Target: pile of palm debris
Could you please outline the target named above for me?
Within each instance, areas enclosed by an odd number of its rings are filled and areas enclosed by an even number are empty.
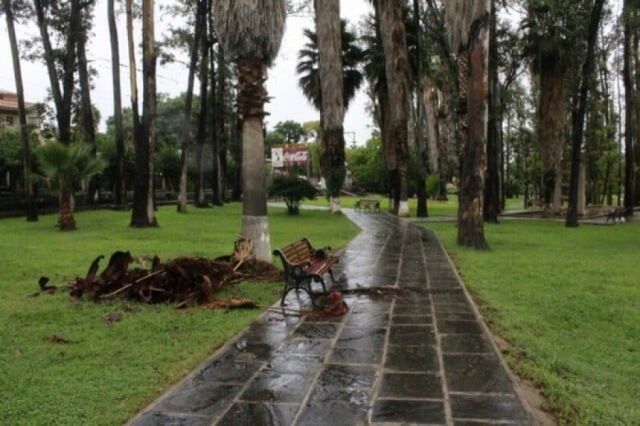
[[[144,262],[133,258],[129,252],[118,251],[113,253],[106,268],[99,274],[99,265],[104,256],[97,257],[91,265],[86,277],[73,280],[68,286],[70,295],[76,298],[84,298],[95,301],[108,300],[119,298],[150,304],[169,303],[179,307],[195,305],[209,305],[213,307],[248,307],[253,303],[245,299],[233,298],[222,300],[216,299],[216,293],[225,287],[244,281],[278,281],[282,279],[282,273],[271,264],[255,260],[251,241],[242,239],[236,242],[233,255],[212,259],[197,257],[181,257],[162,263],[157,256],[151,259],[150,266],[145,267]],[[129,266],[137,263],[141,265],[134,268]]]

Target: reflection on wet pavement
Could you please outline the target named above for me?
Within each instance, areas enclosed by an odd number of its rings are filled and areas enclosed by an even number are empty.
[[[345,291],[345,299],[351,310],[342,318],[313,317],[299,318],[269,311],[209,361],[132,421],[136,425],[348,425],[371,424],[533,424],[515,388],[513,382],[467,297],[447,256],[434,233],[384,214],[364,214],[347,211],[346,215],[363,230],[344,250],[336,275],[340,277],[337,287]],[[291,293],[287,298],[288,308],[308,307],[307,295]],[[374,294],[365,289],[392,286],[397,292]]]

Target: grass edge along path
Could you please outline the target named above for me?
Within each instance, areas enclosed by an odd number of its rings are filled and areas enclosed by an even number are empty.
[[[578,229],[567,229],[561,223],[506,221],[499,225],[487,225],[486,230],[491,249],[487,253],[458,248],[455,243],[456,228],[454,224],[430,224],[425,226],[436,231],[448,250],[468,288],[493,331],[512,346],[506,357],[514,371],[538,385],[562,423],[574,424],[623,425],[640,424],[640,406],[637,402],[640,388],[640,289],[637,284],[640,273],[640,223],[611,227],[583,226]]]
[[[22,219],[0,220],[0,424],[113,425],[122,423],[150,403],[204,360],[261,314],[260,310],[224,312],[201,309],[176,310],[168,306],[146,306],[123,302],[94,304],[86,301],[72,302],[65,293],[27,297],[37,289],[37,280],[40,275],[50,276],[53,284],[60,284],[77,275],[84,275],[91,261],[99,254],[107,255],[116,250],[130,250],[134,256],[158,254],[163,260],[185,254],[213,257],[231,252],[240,227],[241,205],[233,204],[217,209],[190,209],[187,215],[177,215],[173,207],[161,208],[158,213],[160,228],[140,230],[127,227],[130,213],[106,211],[83,212],[77,215],[79,231],[64,233],[55,230],[56,215],[43,216],[37,224],[28,224]],[[345,218],[320,211],[304,211],[297,218],[286,215],[285,210],[272,208],[269,213],[273,247],[280,246],[306,235],[317,246],[343,246],[360,231]],[[282,283],[264,284],[246,283],[227,291],[267,305],[277,300]],[[102,319],[116,310],[126,315],[121,322],[109,324]],[[46,338],[59,335],[71,343],[50,343]]]

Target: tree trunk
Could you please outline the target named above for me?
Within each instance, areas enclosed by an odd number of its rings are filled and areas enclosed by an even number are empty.
[[[545,204],[545,209],[552,214],[559,214],[561,209],[561,194],[557,193],[561,186],[562,175],[561,170],[562,157],[565,140],[565,104],[566,100],[565,89],[566,84],[565,80],[566,68],[560,63],[561,59],[557,56],[550,56],[541,58],[540,73],[540,96],[538,110],[538,131],[540,143],[544,183],[543,193]]]
[[[42,0],[34,0],[34,6],[44,52],[44,57],[48,72],[50,86],[56,111],[56,121],[58,129],[58,140],[64,144],[69,144],[71,140],[71,114],[74,86],[74,74],[76,62],[76,47],[81,25],[81,8],[79,0],[71,0],[69,4],[69,28],[62,60],[62,76],[59,75],[56,58],[61,52],[54,52],[49,36],[47,10]],[[62,80],[62,90],[58,83]]]
[[[271,262],[271,247],[267,213],[266,174],[264,156],[264,135],[263,131],[264,105],[268,100],[268,95],[265,87],[266,75],[266,67],[256,58],[246,58],[238,62],[239,95],[238,102],[243,119],[242,132],[242,192],[243,208],[242,236],[253,241],[256,258],[263,261]]]
[[[414,25],[415,29],[417,70],[414,80],[415,84],[417,120],[415,129],[417,164],[417,217],[428,217],[428,212],[427,195],[425,185],[427,170],[428,156],[423,131],[423,123],[435,130],[435,119],[430,123],[426,118],[425,103],[423,87],[423,74],[422,33],[421,9],[419,0],[413,0]],[[435,171],[432,167],[432,173]]]
[[[199,0],[197,5],[195,33],[192,45],[190,47],[190,59],[187,83],[187,89],[185,95],[185,101],[182,128],[181,155],[181,169],[178,198],[177,209],[178,213],[186,213],[187,209],[188,157],[189,151],[191,144],[191,125],[193,98],[193,92],[195,75],[198,59],[200,43],[203,32],[204,15],[206,11],[204,0]]]
[[[201,57],[199,74],[200,84],[200,98],[198,120],[198,125],[196,139],[197,149],[196,153],[197,169],[194,203],[196,207],[201,208],[208,207],[206,196],[206,159],[205,142],[207,138],[208,87],[209,73],[209,45],[207,34],[203,34],[200,41]]]
[[[490,44],[489,51],[489,118],[487,144],[487,168],[484,192],[484,222],[498,223],[498,216],[501,210],[500,193],[499,149],[500,125],[499,119],[500,107],[500,86],[498,70],[497,22],[496,9],[495,0],[491,4]]]
[[[632,214],[635,204],[634,160],[635,130],[636,126],[634,113],[635,109],[636,95],[633,84],[632,69],[631,61],[634,54],[632,50],[632,10],[633,6],[631,0],[625,0],[623,11],[624,33],[624,48],[623,81],[625,92],[625,163],[624,206],[627,210],[627,214]]]
[[[108,18],[111,52],[112,81],[113,87],[115,135],[116,151],[116,168],[115,179],[114,204],[120,208],[124,208],[126,201],[126,195],[124,183],[125,167],[124,168],[125,154],[125,147],[123,125],[120,75],[120,66],[119,45],[114,6],[114,0],[108,0]]]
[[[95,136],[95,123],[91,99],[91,93],[90,80],[86,52],[86,45],[88,37],[89,28],[83,28],[78,36],[77,45],[77,55],[78,69],[80,88],[81,108],[82,118],[81,116],[83,142],[89,145],[91,150],[91,154],[95,157],[97,154]],[[89,179],[86,202],[93,205],[98,189],[98,176],[96,175]],[[85,20],[87,24],[91,23],[88,16]]]
[[[228,168],[227,161],[227,154],[229,147],[226,128],[225,124],[226,120],[225,101],[226,89],[226,69],[225,56],[223,47],[220,43],[218,46],[217,62],[216,117],[216,121],[218,144],[218,149],[216,153],[218,157],[218,177],[220,197],[221,204],[227,200],[227,172]]]
[[[31,177],[32,169],[31,153],[24,97],[24,93],[19,52],[17,39],[15,31],[13,11],[12,9],[11,0],[2,0],[7,26],[12,55],[13,67],[17,96],[18,109],[22,155],[24,187],[27,221],[34,222],[38,220],[37,207],[34,199],[33,186]]]
[[[62,231],[71,231],[76,229],[76,224],[73,213],[72,200],[73,196],[71,190],[63,179],[60,179],[59,183],[60,187],[59,203],[58,222],[59,229]]]
[[[408,196],[407,179],[409,154],[408,149],[408,128],[410,93],[410,70],[404,19],[403,2],[398,0],[377,1],[380,16],[379,23],[381,36],[385,59],[385,71],[386,75],[389,101],[389,130],[395,139],[394,147],[396,162],[393,196],[394,200],[394,209],[397,209],[397,215],[401,217],[408,217],[410,213],[408,202]]]
[[[154,0],[142,0],[143,65],[143,114],[139,140],[136,141],[136,178],[134,188],[134,196],[131,225],[133,227],[149,227],[158,225],[155,217],[154,192],[154,161],[155,139],[156,93],[156,61],[154,19]],[[135,79],[135,64],[134,66],[132,79]],[[127,0],[128,4],[132,0]],[[130,48],[132,43],[130,39]]]
[[[572,156],[570,185],[569,206],[567,214],[566,223],[566,227],[578,227],[580,174],[581,165],[582,143],[588,94],[595,63],[595,51],[600,23],[605,0],[595,0],[591,16],[588,30],[587,53],[580,78],[580,87],[579,96],[572,112]]]
[[[486,149],[488,117],[488,81],[489,75],[488,64],[489,54],[490,8],[489,0],[476,0],[465,5],[458,4],[459,8],[465,10],[465,14],[457,18],[467,28],[455,29],[463,35],[455,46],[458,53],[458,79],[459,111],[457,135],[462,146],[461,160],[457,242],[460,246],[478,249],[488,249],[484,234],[483,207],[484,177],[486,169]],[[459,0],[464,3],[469,0]]]
[[[345,111],[343,91],[344,91],[341,35],[340,4],[339,0],[314,0],[315,12],[322,105],[320,110],[322,115],[322,130],[321,135],[323,172],[326,182],[328,193],[331,199],[331,213],[340,213],[340,193],[346,176],[344,131],[343,126]]]
[[[639,49],[640,39],[640,34],[638,30],[638,9],[640,6],[636,1],[632,19],[633,47],[634,75],[635,79],[634,92],[635,136],[635,145],[634,149],[635,165],[635,189],[634,204],[637,206],[640,201],[640,148],[638,135],[640,134],[640,101],[638,98],[638,94],[640,90],[640,53]]]

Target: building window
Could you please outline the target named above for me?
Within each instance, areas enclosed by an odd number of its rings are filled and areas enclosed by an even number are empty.
[[[7,127],[12,127],[14,124],[14,117],[9,115],[5,116],[5,123]]]

